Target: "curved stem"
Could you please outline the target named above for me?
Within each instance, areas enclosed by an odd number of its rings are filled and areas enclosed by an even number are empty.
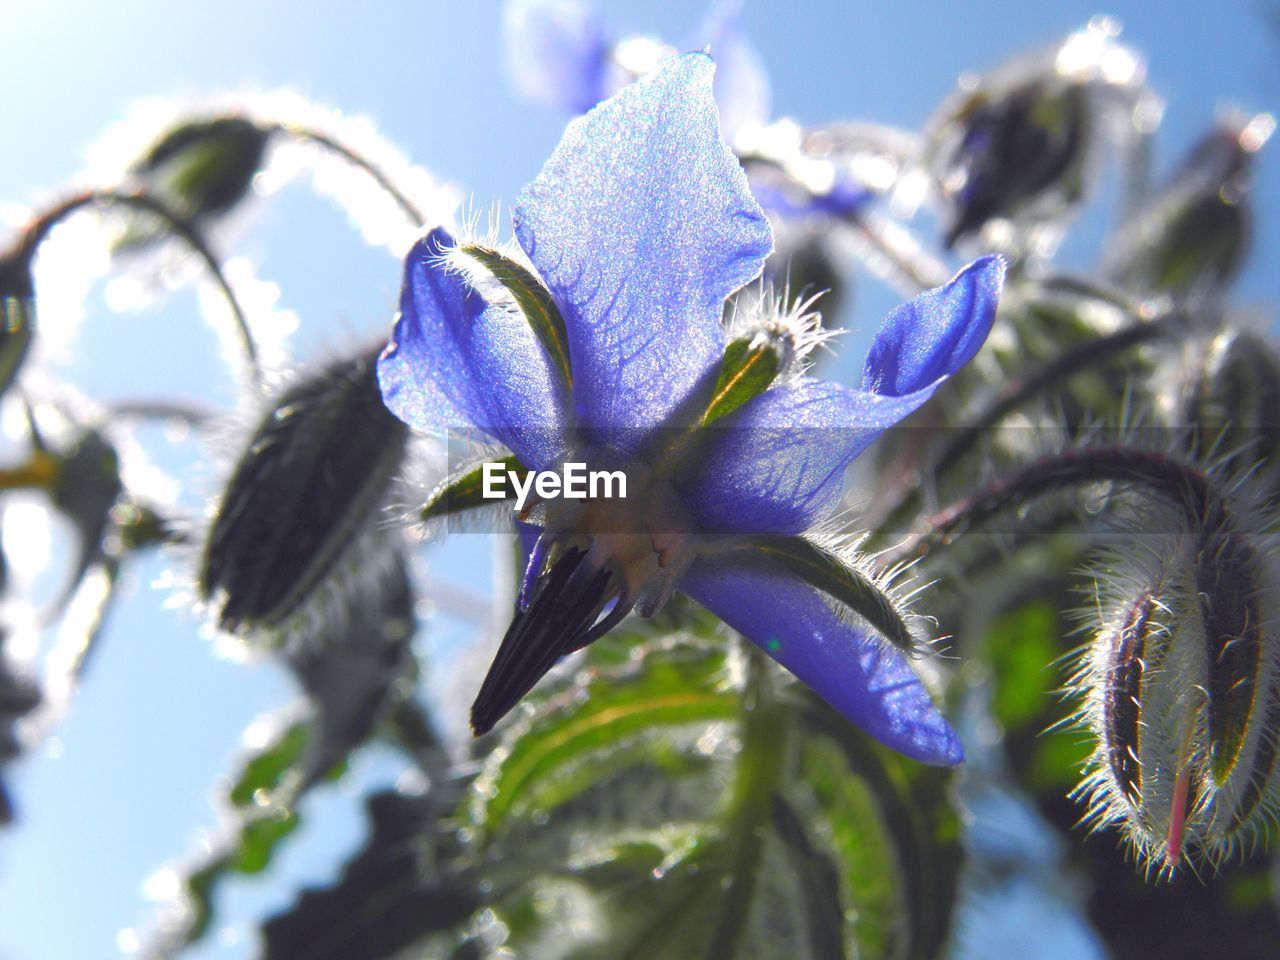
[[[827,125],[809,128],[804,131],[804,144],[811,149],[820,148],[832,152],[844,154],[870,153],[896,161],[903,165],[915,162],[922,152],[922,137],[917,133],[882,124],[854,121],[838,121]]]
[[[144,212],[162,221],[168,231],[181,239],[201,261],[214,280],[232,312],[233,318],[251,375],[255,382],[261,383],[261,370],[257,348],[245,314],[215,255],[193,224],[176,213],[158,198],[144,192],[128,192],[106,189],[93,189],[71,196],[38,216],[27,228],[21,240],[19,255],[29,262],[54,226],[84,208],[91,206],[120,206]]]
[[[409,220],[419,227],[426,227],[428,223],[426,216],[407,195],[398,188],[384,171],[365,156],[324,131],[288,122],[279,123],[277,128],[298,140],[311,142],[335,154],[363,171],[373,179],[381,190],[391,197]]]
[[[961,529],[978,525],[997,515],[1018,508],[1044,496],[1067,488],[1110,481],[1143,487],[1183,510],[1195,528],[1224,524],[1229,513],[1225,496],[1216,488],[1205,471],[1164,452],[1115,444],[1083,450],[1068,450],[1042,459],[993,481],[937,511],[903,542],[881,556],[887,566],[926,556],[933,548],[947,544]]]
[[[1170,332],[1171,324],[1167,318],[1125,327],[1109,335],[1097,338],[1066,351],[1035,369],[1007,380],[972,423],[953,434],[934,465],[933,470],[940,473],[953,465],[978,439],[984,430],[990,428],[1029,399],[1099,362],[1137,346],[1156,340]]]
[[[1130,349],[1156,340],[1180,329],[1181,314],[1167,314],[1157,319],[1132,325],[1069,349],[1032,370],[1008,380],[969,424],[956,430],[926,472],[937,477],[952,467],[980,438],[982,434],[1029,400],[1062,383],[1077,374]],[[919,507],[923,493],[923,485],[917,482],[901,492],[878,526],[881,531],[890,530]]]
[[[888,266],[888,271],[904,294],[912,296],[931,288],[945,284],[951,273],[944,264],[925,252],[921,243],[909,230],[895,221],[864,212],[847,216],[844,222],[852,230],[856,246],[855,251],[873,270],[877,270],[876,257],[881,258]]]
[[[61,476],[61,464],[58,459],[43,449],[37,447],[33,452],[30,461],[16,467],[0,469],[0,491],[26,489],[50,490]]]
[[[118,417],[152,421],[179,421],[188,426],[198,426],[208,421],[214,416],[214,412],[197,404],[180,400],[135,398],[120,400],[110,405],[110,412]]]

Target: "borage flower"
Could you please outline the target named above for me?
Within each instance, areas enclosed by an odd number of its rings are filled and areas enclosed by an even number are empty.
[[[538,275],[481,247],[458,245],[440,228],[421,240],[408,259],[399,320],[378,368],[384,399],[395,414],[421,430],[463,425],[505,445],[525,470],[560,471],[567,462],[626,474],[626,497],[546,500],[534,514],[542,526],[531,549],[516,613],[472,710],[472,727],[482,733],[515,704],[559,658],[594,641],[632,611],[649,617],[680,589],[757,644],[847,717],[890,746],[925,762],[957,763],[962,749],[903,656],[914,644],[904,613],[866,572],[803,536],[838,505],[845,466],[884,430],[918,407],[979,348],[990,328],[1003,275],[999,259],[976,261],[945,287],[925,293],[890,314],[869,354],[861,390],[787,374],[768,335],[729,340],[722,319],[728,297],[759,274],[772,245],[770,229],[719,129],[708,56],[678,56],[571,124],[554,154],[514,207],[515,237]],[[482,294],[458,260],[479,260],[514,296],[514,306]]]
[[[771,86],[765,65],[742,24],[742,0],[712,0],[702,18],[681,48],[644,35],[614,40],[603,27],[592,6],[582,0],[508,0],[504,21],[504,46],[508,72],[517,91],[526,98],[571,116],[583,113],[678,54],[680,49],[710,53],[718,64],[712,88],[720,114],[720,129],[746,165],[754,196],[770,215],[789,221],[813,217],[838,219],[859,214],[874,197],[862,173],[823,150],[814,155],[805,146],[806,132],[786,118],[771,124]]]
[[[508,0],[504,18],[504,43],[508,72],[516,88],[525,98],[571,115],[583,113],[679,52],[676,48],[643,35],[614,41],[602,26],[591,5],[580,0]],[[685,49],[709,51],[718,63],[713,89],[720,110],[722,129],[730,143],[740,128],[767,123],[770,112],[770,84],[762,60],[741,25],[741,0],[713,0]]]

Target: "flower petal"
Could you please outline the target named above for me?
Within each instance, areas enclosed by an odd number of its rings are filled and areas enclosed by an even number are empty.
[[[606,83],[610,52],[610,44],[592,9],[587,4],[568,0],[514,0],[507,4],[504,19],[504,43],[508,72],[518,92],[530,100],[575,115],[587,111],[607,95]]]
[[[708,56],[693,54],[673,58],[572,124],[537,179],[524,190],[514,210],[517,237],[555,296],[568,330],[578,424],[598,431],[597,439],[626,454],[635,453],[645,432],[663,422],[719,361],[723,340],[721,316],[726,297],[759,273],[773,243],[767,220],[751,196],[741,167],[722,139],[711,91],[713,66]]]
[[[866,359],[862,388],[884,395],[902,396],[933,388],[968,362],[982,345],[990,331],[1003,283],[1005,268],[1002,258],[990,255],[970,263],[945,285],[926,291],[892,311],[881,326]]]
[[[563,437],[563,388],[550,360],[531,327],[518,313],[488,304],[461,275],[442,260],[454,241],[443,228],[437,228],[417,243],[406,259],[400,314],[391,339],[378,362],[378,377],[385,405],[400,419],[423,432],[438,433],[448,428],[475,427],[510,448],[528,468],[541,469],[557,461]]]
[[[704,50],[713,57],[717,65],[713,91],[720,113],[721,129],[727,142],[732,143],[738,131],[748,125],[765,124],[769,119],[771,107],[771,91],[768,76],[761,57],[742,27],[742,0],[714,0],[695,33],[689,49]]]
[[[829,512],[839,498],[845,467],[888,427],[915,409],[924,398],[897,398],[857,391],[827,381],[803,380],[795,384],[776,387],[752,399],[724,420],[724,426],[706,429],[706,447],[681,483],[685,502],[704,532],[798,534]]]
[[[972,358],[991,330],[1005,267],[998,257],[986,257],[966,267],[947,285],[926,292],[898,308],[886,319],[868,357],[862,391],[811,379],[774,388],[750,400],[723,421],[722,427],[709,430],[704,451],[681,484],[687,503],[704,531],[721,532],[796,534],[808,528],[837,504],[845,467],[885,430],[924,404],[944,380]]]
[[[681,589],[761,648],[848,719],[886,745],[924,763],[955,764],[964,758],[958,736],[936,708],[906,660],[895,650],[854,625],[843,622],[817,592],[769,558],[744,552],[700,558],[681,581]]]

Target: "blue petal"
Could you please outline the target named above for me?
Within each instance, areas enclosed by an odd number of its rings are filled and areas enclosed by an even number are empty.
[[[454,245],[448,232],[438,227],[416,244],[407,257],[398,318],[391,339],[378,362],[378,378],[385,404],[397,417],[423,432],[439,433],[449,428],[475,427],[510,448],[527,466],[539,470],[558,462],[563,434],[563,389],[550,360],[529,324],[517,313],[489,305],[457,271],[447,266],[441,257]]]
[[[519,566],[521,577],[517,592],[517,609],[524,610],[528,607],[538,574],[552,542],[551,536],[542,527],[517,520],[516,524],[520,550],[521,562]]]
[[[857,391],[830,382],[806,380],[775,388],[748,401],[721,426],[707,429],[707,446],[682,484],[685,502],[704,532],[799,534],[829,512],[839,499],[845,467],[887,428],[914,410],[925,398],[895,398]]]
[[[743,29],[741,16],[742,0],[715,0],[695,33],[695,38],[688,49],[704,50],[712,56],[717,65],[713,91],[720,112],[721,128],[726,140],[732,143],[739,130],[746,126],[766,123],[770,117],[771,103],[770,83],[762,59]]]
[[[920,761],[933,764],[956,764],[964,758],[957,735],[931,702],[930,697],[901,654],[863,630],[842,621],[818,593],[769,558],[742,552],[700,558],[680,582],[681,589],[750,640],[812,689],[850,721],[890,747]]]
[[[1005,269],[1003,261],[998,256],[986,256],[968,265],[945,285],[925,292],[898,307],[888,316],[878,332],[866,359],[863,383],[864,389],[891,396],[902,396],[933,388],[968,362],[982,345],[990,331],[1002,287]]]
[[[654,72],[572,123],[554,154],[521,196],[514,211],[517,238],[553,291],[568,331],[577,423],[597,431],[596,439],[627,455],[636,452],[644,432],[663,423],[706,373],[718,365],[723,343],[721,316],[726,297],[758,274],[773,244],[767,220],[751,196],[741,167],[722,139],[711,93],[713,66],[708,56],[692,54],[669,59]]]
[[[531,100],[574,115],[587,111],[606,96],[606,79],[610,53],[610,44],[592,10],[585,4],[569,0],[513,0],[507,5],[504,20],[504,42],[508,70],[512,81],[521,95]]]
[[[845,467],[885,430],[924,404],[944,380],[971,359],[985,340],[992,326],[1005,268],[998,257],[987,257],[970,264],[945,286],[926,292],[896,309],[885,322],[868,357],[862,391],[811,379],[775,388],[748,401],[717,429],[713,428],[695,468],[682,484],[686,502],[703,529],[712,532],[748,532],[799,533],[826,515],[838,503]]]

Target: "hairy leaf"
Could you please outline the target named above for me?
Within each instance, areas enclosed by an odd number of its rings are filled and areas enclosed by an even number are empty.
[[[362,849],[346,866],[337,882],[328,888],[306,890],[290,909],[269,919],[263,928],[265,960],[344,960],[357,957],[367,960],[390,956],[407,945],[461,924],[480,904],[476,886],[428,868],[436,866],[442,852],[431,848],[435,841],[447,848],[448,836],[435,830],[436,804],[431,796],[408,796],[389,791],[372,795],[366,803],[371,835]]]
[[[475,785],[465,820],[474,858],[491,890],[493,916],[500,922],[488,943],[522,957],[567,960],[638,957],[747,958],[933,957],[946,939],[960,861],[959,823],[945,794],[949,773],[913,763],[873,743],[754,652],[726,657],[721,634],[703,620],[665,640],[636,644],[634,637],[608,637],[594,645],[576,677],[531,696],[520,720],[508,726]]]

